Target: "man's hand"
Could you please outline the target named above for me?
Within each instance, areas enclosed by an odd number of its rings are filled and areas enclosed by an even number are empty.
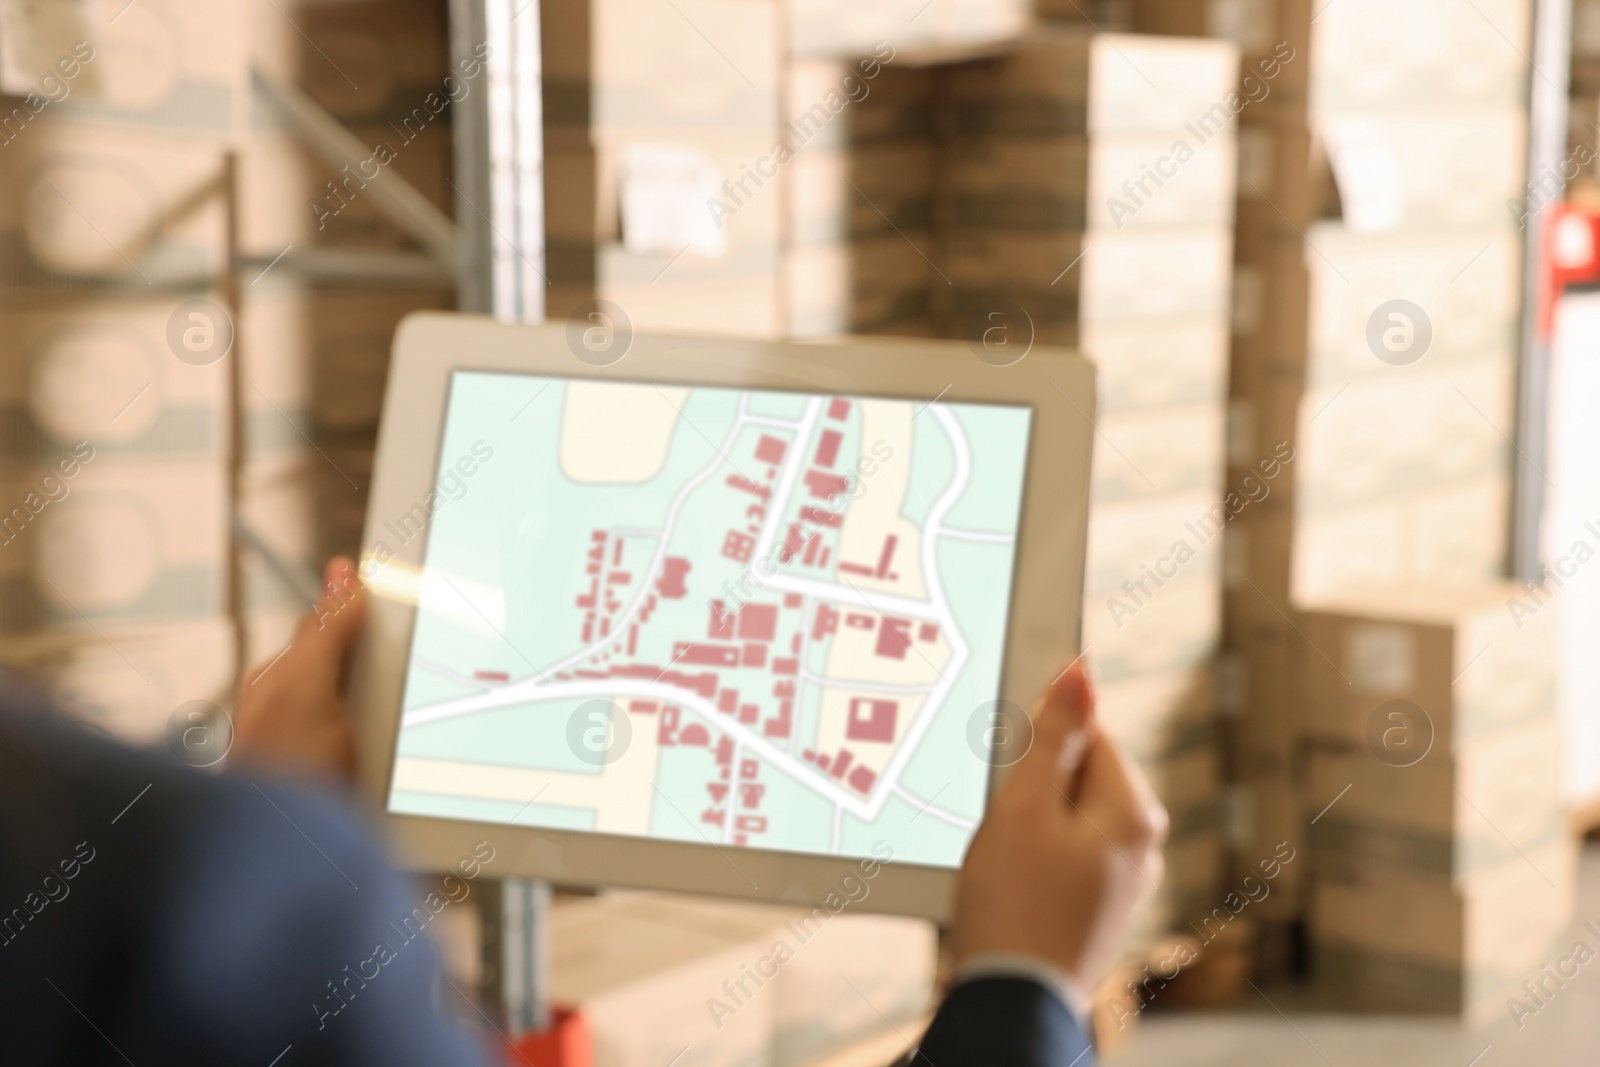
[[[1082,666],[1071,667],[1056,680],[1034,714],[1034,742],[1005,782],[969,848],[958,883],[955,925],[956,964],[993,952],[1038,957],[1060,969],[1085,995],[1091,995],[1115,961],[1128,920],[1162,877],[1161,844],[1166,834],[1167,815],[1142,776],[1094,724],[1092,691]]]
[[[355,564],[346,557],[335,557],[325,568],[322,596],[316,607],[301,619],[289,648],[274,660],[249,672],[240,682],[235,700],[233,753],[242,760],[347,780],[354,776],[354,729],[344,707],[348,659],[364,620],[365,596],[359,585]]]

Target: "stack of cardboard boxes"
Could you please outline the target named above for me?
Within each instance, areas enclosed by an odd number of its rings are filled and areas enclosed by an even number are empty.
[[[0,623],[11,662],[34,669],[65,703],[114,733],[139,742],[163,742],[170,718],[190,701],[226,702],[234,665],[228,521],[231,426],[227,418],[231,317],[221,282],[229,258],[224,171],[242,95],[241,32],[230,11],[196,0],[175,0],[158,8],[87,5],[53,12],[19,10],[8,26],[0,183],[11,192],[0,218],[0,321],[12,353],[0,369],[3,511],[0,515]],[[204,708],[189,724],[215,720]]]
[[[1155,32],[1257,33],[1254,47],[1294,50],[1266,101],[1243,115],[1230,457],[1238,469],[1284,440],[1293,448],[1292,469],[1230,527],[1227,692],[1238,713],[1232,764],[1246,796],[1238,826],[1243,862],[1284,838],[1308,854],[1258,917],[1307,921],[1312,964],[1331,990],[1362,1005],[1471,1010],[1543,951],[1567,915],[1570,860],[1561,838],[1549,620],[1515,625],[1511,587],[1501,585],[1509,527],[1512,397],[1519,301],[1518,213],[1505,210],[1523,197],[1523,99],[1528,7],[1513,0],[1465,12],[1437,2],[1397,9],[1365,2],[1322,9],[1313,26],[1308,4],[1293,0],[1176,5],[1146,0],[1134,5],[1136,25]],[[1281,936],[1262,962],[1280,974],[1289,963]],[[1433,749],[1402,756],[1429,720]]]
[[[1310,275],[1305,394],[1301,403],[1291,593],[1307,614],[1308,649],[1302,652],[1308,769],[1305,806],[1311,851],[1308,928],[1314,971],[1331,987],[1364,1003],[1474,1011],[1534,972],[1570,914],[1571,856],[1561,812],[1551,619],[1516,617],[1510,588],[1498,583],[1507,561],[1521,275],[1518,219],[1505,208],[1523,192],[1528,4],[1506,0],[1467,12],[1435,1],[1398,10],[1364,1],[1326,12],[1314,26],[1310,113],[1327,151],[1343,214],[1306,231]],[[1429,48],[1376,48],[1425,26]],[[1430,721],[1435,738],[1426,754],[1407,748]]]
[[[1402,586],[1325,602],[1305,614],[1306,637],[1319,653],[1306,658],[1306,730],[1313,747],[1307,792],[1323,809],[1307,813],[1313,882],[1308,917],[1318,979],[1341,1000],[1376,1010],[1460,1011],[1472,1016],[1498,1014],[1526,980],[1541,981],[1540,968],[1562,957],[1574,890],[1574,849],[1564,815],[1557,705],[1557,608],[1534,609],[1514,616],[1507,608],[1521,591],[1507,582],[1451,588]]]
[[[6,229],[0,312],[22,354],[0,373],[7,436],[5,485],[14,502],[0,564],[15,661],[41,668],[68,703],[103,711],[118,731],[146,740],[160,736],[176,707],[196,698],[227,706],[239,643],[247,660],[268,658],[282,647],[306,600],[252,550],[233,556],[234,509],[277,556],[313,574],[320,558],[357,549],[390,341],[395,324],[411,308],[452,306],[449,289],[317,285],[296,272],[296,259],[313,250],[403,250],[406,239],[376,210],[362,176],[341,172],[305,149],[252,79],[252,67],[303,90],[383,156],[380,170],[399,174],[448,212],[451,106],[481,85],[448,68],[443,8],[418,0],[398,19],[393,5],[206,5],[183,0],[159,8],[94,6],[11,42],[4,86],[14,100],[0,137],[0,175],[17,191]]]
[[[1357,3],[1319,19],[1315,28],[1311,108],[1338,186],[1343,217],[1307,231],[1311,276],[1306,393],[1301,406],[1303,451],[1296,507],[1294,595],[1307,601],[1358,585],[1432,579],[1452,582],[1496,577],[1506,561],[1511,466],[1510,425],[1520,306],[1520,230],[1505,206],[1522,192],[1527,4],[1506,0],[1463,15],[1453,5],[1429,2],[1402,17],[1377,4]],[[1413,25],[1429,25],[1435,48],[1376,52],[1371,45],[1386,33],[1408,33]]]
[[[1237,51],[1225,42],[1099,36],[1083,26],[1042,26],[1004,44],[977,33],[933,52],[915,24],[871,39],[838,22],[830,39],[802,35],[782,49],[779,16],[766,5],[740,4],[733,20],[714,2],[657,18],[618,0],[599,0],[580,8],[545,11],[553,318],[599,298],[618,304],[635,327],[782,337],[871,332],[995,341],[978,357],[1006,363],[1035,343],[1078,346],[1098,359],[1102,378],[1097,449],[1084,641],[1102,676],[1104,717],[1147,765],[1175,816],[1168,888],[1148,919],[1152,932],[1211,906],[1221,874],[1221,780],[1212,660],[1219,645],[1230,270],[1234,203]]]
[[[943,13],[924,22],[873,9],[870,19],[819,19],[816,6],[703,0],[675,12],[617,0],[597,0],[577,6],[544,8],[549,317],[587,314],[591,301],[609,301],[635,329],[772,338],[864,333],[927,335],[931,236],[933,71],[914,49],[991,36],[1016,19],[1002,8]]]
[[[1130,6],[1134,28],[1147,33],[1213,36],[1233,41],[1241,51],[1237,126],[1239,175],[1235,230],[1227,463],[1224,654],[1219,663],[1219,698],[1230,727],[1227,748],[1231,794],[1229,828],[1237,876],[1253,871],[1260,862],[1304,843],[1296,782],[1296,660],[1301,642],[1291,623],[1290,548],[1299,460],[1296,415],[1305,375],[1308,274],[1304,238],[1319,204],[1307,108],[1311,5],[1303,0],[1210,0],[1204,3],[1139,0]],[[1292,966],[1305,865],[1289,862],[1267,898],[1253,904],[1260,971],[1280,975]]]
[[[581,1008],[590,1035],[595,1067],[625,1067],[673,1061],[710,1067],[756,1064],[790,1067],[816,1062],[845,1046],[883,1034],[919,1034],[932,1003],[937,941],[931,924],[904,918],[853,913],[841,895],[838,910],[782,908],[649,893],[617,893],[559,902],[552,912],[553,994],[559,1002]]]
[[[543,5],[548,318],[563,319],[599,298],[620,306],[635,329],[769,337],[786,333],[782,278],[783,163],[781,9],[774,1],[696,0],[679,7],[604,0],[569,5]]]
[[[1237,54],[1227,43],[1102,35],[1044,26],[1003,55],[950,66],[943,74],[937,256],[949,285],[933,285],[941,334],[975,340],[994,360],[1020,359],[1028,339],[1077,346],[1096,360],[1100,373],[1099,411],[1081,413],[1096,429],[1082,645],[1099,672],[1101,720],[1145,767],[1173,816],[1165,885],[1137,935],[1140,939],[1210,910],[1222,875],[1221,780],[1212,663],[1220,640],[1226,363],[1234,181],[1234,121],[1226,100],[1236,77]]]
[[[786,87],[787,131],[797,152],[788,167],[786,281],[789,334],[802,337],[865,333],[928,337],[933,331],[932,302],[937,279],[934,198],[937,164],[935,130],[939,64],[917,65],[913,56],[884,41],[863,60],[796,58],[789,62]],[[848,101],[835,116],[830,105]]]

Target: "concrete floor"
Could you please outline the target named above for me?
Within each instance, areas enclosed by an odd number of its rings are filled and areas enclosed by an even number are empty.
[[[1130,1048],[1110,1062],[1116,1067],[1321,1067],[1485,1067],[1593,1065],[1600,1062],[1600,968],[1585,967],[1538,1015],[1524,1019],[1520,1031],[1507,1011],[1481,1027],[1468,1027],[1440,1017],[1344,1015],[1301,1010],[1267,990],[1284,1014],[1262,999],[1258,1011],[1176,1014],[1146,1018]],[[1600,846],[1589,846],[1582,855],[1575,927],[1586,919],[1600,921]],[[1594,946],[1594,936],[1585,932],[1582,939]]]

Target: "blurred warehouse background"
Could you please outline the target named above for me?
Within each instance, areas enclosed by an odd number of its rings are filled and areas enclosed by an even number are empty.
[[[1572,955],[1583,837],[1600,819],[1600,496],[1593,417],[1600,311],[1600,4],[1510,0],[930,0],[522,0],[90,0],[0,9],[0,367],[0,659],[36,673],[84,718],[141,743],[228,704],[238,671],[282,649],[328,555],[358,551],[392,332],[409,310],[458,308],[652,331],[779,339],[871,334],[969,341],[977,357],[1005,363],[1041,343],[1084,350],[1100,375],[1083,642],[1099,676],[1101,719],[1147,770],[1173,816],[1165,881],[1094,1010],[1107,1053],[1200,1055],[1191,1031],[1163,1030],[1171,1008],[1207,1009],[1200,1032],[1247,1057],[1256,1014],[1308,1063],[1345,1038],[1328,1029],[1298,1035],[1272,1012],[1422,1012],[1471,1055],[1478,1024],[1529,1026],[1556,994],[1543,971]],[[624,894],[556,904],[552,993],[587,1016],[597,1063],[661,1067],[703,1019],[704,990],[790,916],[783,910]],[[938,975],[935,932],[911,920],[850,916],[834,945],[784,972],[780,994],[683,1064],[882,1063],[904,1048]],[[458,246],[495,263],[489,282],[458,280]],[[839,998],[823,977],[843,972],[872,999]],[[469,932],[452,958],[473,978]]]

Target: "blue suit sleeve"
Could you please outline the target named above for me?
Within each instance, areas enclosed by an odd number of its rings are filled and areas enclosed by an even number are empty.
[[[909,1061],[912,1067],[1090,1067],[1095,1063],[1090,1040],[1058,997],[1039,983],[1023,978],[981,978],[960,983],[950,992]]]
[[[174,1013],[190,1021],[180,1034],[168,1033],[164,1042],[195,1058],[237,1059],[245,1052],[263,1064],[293,1045],[296,1064],[475,1067],[485,1062],[484,1049],[453,1019],[443,1000],[462,1005],[466,997],[444,982],[428,930],[446,909],[467,908],[473,881],[454,876],[445,888],[404,879],[391,869],[365,829],[333,805],[285,788],[232,789],[204,821],[166,894],[165,928],[157,939],[156,982]]]

